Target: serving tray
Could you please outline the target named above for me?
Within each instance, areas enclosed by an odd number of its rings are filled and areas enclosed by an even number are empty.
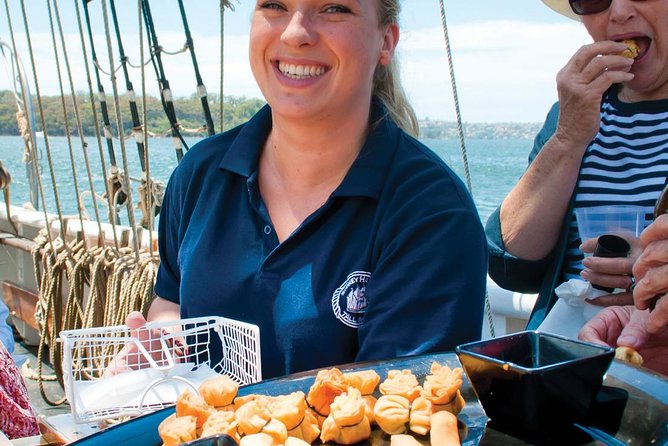
[[[565,444],[581,446],[594,445],[668,445],[668,380],[664,377],[646,370],[614,361],[605,377],[604,385],[586,421],[560,432],[547,434],[538,438],[524,438],[495,425],[485,414],[467,378],[465,378],[461,391],[467,405],[458,416],[463,446],[488,445],[561,445]],[[174,412],[174,407],[169,407],[108,428],[71,444],[79,446],[96,446],[102,444],[127,445],[162,445],[157,428],[161,421]],[[455,353],[439,354],[338,366],[343,372],[374,368],[384,380],[388,371],[394,369],[410,369],[422,381],[434,361],[453,367],[461,367]],[[308,392],[317,371],[309,371],[244,386],[239,389],[239,395],[255,393],[271,395],[285,394],[299,390]],[[376,428],[369,440],[358,444],[368,446],[390,446],[389,437]],[[417,439],[426,446],[430,444],[426,437]]]

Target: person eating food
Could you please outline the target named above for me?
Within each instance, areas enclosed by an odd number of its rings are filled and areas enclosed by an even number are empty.
[[[629,204],[641,206],[645,209],[645,226],[651,219],[654,205],[666,183],[668,160],[668,18],[668,0],[542,0],[552,9],[568,17],[581,21],[594,41],[580,47],[556,76],[558,101],[549,112],[543,127],[536,136],[526,171],[487,223],[486,230],[490,247],[490,276],[503,288],[539,295],[528,324],[529,329],[538,327],[556,301],[555,287],[574,278],[581,278],[604,287],[629,290],[633,280],[631,268],[639,252],[636,248],[627,258],[606,258],[583,255],[593,251],[596,240],[580,240],[575,217],[576,209],[613,204]],[[599,298],[594,303],[631,303],[631,293],[627,292]],[[629,237],[630,246],[638,246],[637,239]]]

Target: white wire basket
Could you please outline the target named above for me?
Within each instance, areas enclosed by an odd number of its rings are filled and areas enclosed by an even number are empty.
[[[63,373],[65,391],[75,422],[82,423],[139,415],[165,407],[174,403],[178,395],[188,388],[196,389],[202,381],[224,373],[242,386],[262,380],[259,328],[255,325],[220,317],[204,317],[174,321],[150,322],[139,330],[130,330],[127,325],[62,331],[59,338],[63,343]]]

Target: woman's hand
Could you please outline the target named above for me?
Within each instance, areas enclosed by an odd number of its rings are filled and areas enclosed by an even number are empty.
[[[107,366],[102,377],[109,377],[123,372],[150,367],[149,356],[159,367],[169,364],[168,357],[177,362],[186,355],[186,348],[183,339],[179,337],[172,338],[169,331],[165,329],[150,329],[146,328],[147,321],[139,311],[133,311],[126,318],[126,324],[130,330],[131,337],[135,338],[140,342],[130,342],[125,345]]]
[[[642,250],[639,238],[631,236],[622,237],[630,244],[631,250],[628,256],[623,258],[609,258],[590,256],[585,257],[582,263],[584,268],[580,276],[585,280],[607,288],[614,288],[628,290],[625,292],[612,294],[594,299],[588,302],[594,305],[600,306],[623,305],[629,305],[633,303],[633,297],[630,289],[633,282],[632,268],[636,260],[641,254]],[[584,241],[580,247],[581,251],[586,254],[591,254],[595,249],[597,242],[597,237]]]
[[[600,107],[603,93],[613,84],[630,81],[635,75],[628,73],[634,60],[615,54],[627,48],[625,44],[612,41],[600,41],[581,47],[560,71],[557,76],[557,87],[559,99],[560,113],[555,137],[570,142],[576,147],[586,148],[597,133],[600,126]]]
[[[632,306],[615,306],[603,309],[581,329],[578,338],[582,340],[612,347],[626,346],[632,348],[640,353],[644,360],[643,366],[664,374],[668,374],[668,329],[665,328],[655,333],[647,332],[648,311],[641,311]]]
[[[656,333],[668,327],[668,215],[664,214],[656,218],[654,222],[645,229],[640,237],[641,246],[645,248],[634,265],[633,270],[636,282],[633,292],[635,306],[641,310],[653,307],[647,322],[647,330],[651,333]]]

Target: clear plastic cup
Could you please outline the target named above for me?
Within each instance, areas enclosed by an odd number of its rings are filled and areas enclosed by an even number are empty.
[[[608,205],[583,208],[576,208],[575,211],[578,229],[580,237],[583,242],[589,239],[597,237],[604,234],[625,235],[630,235],[638,237],[644,228],[645,218],[644,208],[640,206],[628,205]]]

